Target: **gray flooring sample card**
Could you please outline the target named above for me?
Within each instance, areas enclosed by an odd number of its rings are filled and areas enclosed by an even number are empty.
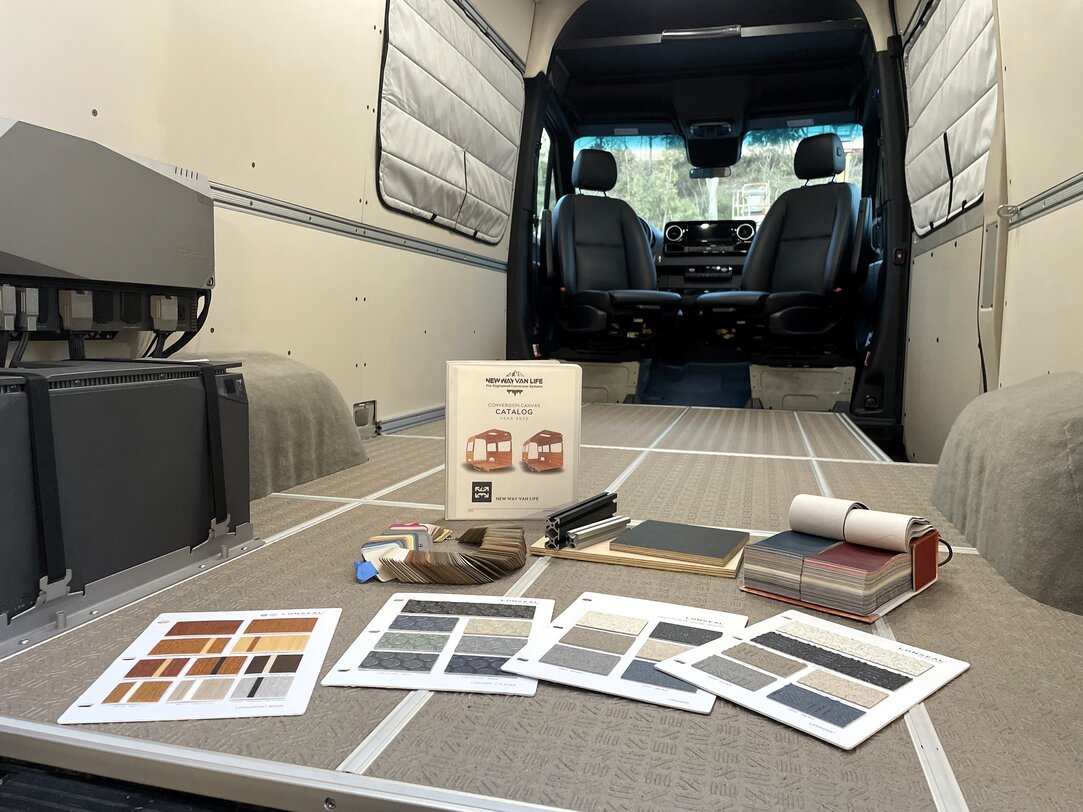
[[[614,656],[600,652],[576,648],[557,644],[540,658],[540,662],[600,675],[608,675],[620,661],[619,657]]]

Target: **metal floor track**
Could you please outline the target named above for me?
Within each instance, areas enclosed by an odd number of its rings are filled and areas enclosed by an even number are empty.
[[[253,503],[253,523],[268,545],[0,662],[0,756],[247,803],[290,809],[474,809],[751,810],[1072,809],[1083,795],[1082,713],[1074,675],[1083,673],[1083,618],[1039,604],[1008,586],[929,502],[935,467],[890,462],[842,415],[593,403],[583,408],[583,492],[616,487],[621,512],[636,518],[679,521],[770,533],[785,528],[788,502],[800,491],[847,496],[873,507],[929,515],[961,554],[942,571],[941,584],[895,610],[876,632],[971,662],[970,670],[852,752],[844,752],[723,701],[706,717],[540,682],[535,698],[317,687],[305,715],[294,717],[60,727],[55,720],[153,618],[163,612],[339,606],[344,610],[325,664],[334,662],[400,584],[356,584],[351,571],[361,540],[397,520],[443,521],[443,423],[434,422],[368,441],[369,463]],[[432,591],[553,598],[559,613],[583,591],[599,591],[738,612],[755,622],[781,611],[779,604],[740,592],[734,580],[543,558],[531,560],[518,576],[477,588],[433,587]],[[541,523],[528,523],[528,534],[540,535]]]

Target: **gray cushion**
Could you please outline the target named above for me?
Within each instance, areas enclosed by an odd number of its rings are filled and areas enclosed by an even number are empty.
[[[292,359],[268,353],[267,352],[217,353],[216,358],[241,361],[249,402],[250,464],[250,497],[256,499],[365,462],[366,456],[349,408],[338,390],[325,374]]]
[[[932,495],[934,504],[956,525],[1010,584],[1031,597],[1058,608],[1083,614],[1083,373],[1067,372],[1041,377],[983,395],[968,405],[958,417],[946,441]]]

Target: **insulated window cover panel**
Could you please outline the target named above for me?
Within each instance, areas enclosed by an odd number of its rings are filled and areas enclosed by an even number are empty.
[[[385,205],[489,243],[498,243],[504,234],[510,214],[524,100],[523,77],[452,0],[389,0],[379,116],[378,171],[379,194]]]
[[[905,67],[909,112],[909,131],[906,153],[906,177],[915,231],[922,236],[980,200],[984,192],[987,160],[995,124],[997,102],[996,45],[992,0],[940,0],[908,46]]]

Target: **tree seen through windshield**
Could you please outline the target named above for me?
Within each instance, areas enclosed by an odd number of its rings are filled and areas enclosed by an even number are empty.
[[[771,204],[785,191],[805,184],[793,174],[793,157],[798,143],[805,137],[826,132],[837,132],[846,150],[846,168],[839,180],[853,183],[860,187],[863,157],[863,140],[860,124],[749,131],[745,138],[740,159],[734,166],[729,178],[691,179],[683,138],[674,135],[654,136],[611,136],[578,138],[574,152],[587,148],[602,149],[614,153],[618,171],[617,185],[609,194],[627,201],[638,215],[660,228],[668,221],[702,219],[750,219],[760,222]]]

